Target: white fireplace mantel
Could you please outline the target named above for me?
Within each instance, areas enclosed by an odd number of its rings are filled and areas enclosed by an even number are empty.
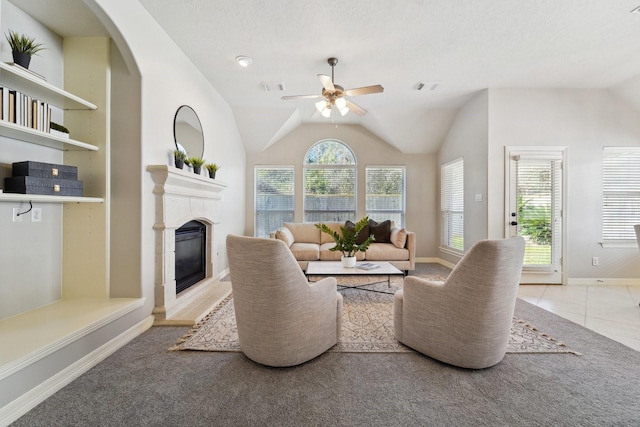
[[[175,230],[191,220],[197,220],[205,224],[207,229],[206,253],[206,275],[202,283],[210,282],[215,274],[216,257],[215,224],[219,223],[222,199],[222,191],[227,187],[225,183],[167,165],[151,165],[147,167],[155,185],[153,191],[156,201],[154,230],[156,230],[156,279],[155,306],[154,313],[157,318],[167,318],[191,300],[198,291],[200,283],[176,295],[175,267]]]

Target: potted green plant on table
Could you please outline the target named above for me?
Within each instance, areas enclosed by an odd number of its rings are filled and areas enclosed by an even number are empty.
[[[35,42],[35,39],[24,34],[20,34],[12,30],[9,30],[9,34],[4,34],[12,50],[13,59],[15,63],[27,69],[29,67],[31,56],[44,49],[43,44]]]
[[[335,244],[336,245],[329,250],[342,252],[342,256],[341,260],[344,267],[349,268],[354,268],[356,264],[356,253],[366,251],[371,243],[375,240],[373,235],[368,236],[362,243],[358,243],[358,235],[363,228],[368,225],[369,217],[365,217],[360,220],[352,227],[340,226],[341,233],[336,232],[323,223],[315,224],[317,228],[333,237]]]
[[[189,158],[188,159],[188,163],[193,169],[194,173],[199,175],[201,172],[202,165],[206,162],[205,161],[204,159],[200,157],[191,157]]]
[[[174,163],[176,168],[183,169],[186,159],[187,161],[187,156],[185,152],[181,150],[177,149],[173,151],[174,159]]]
[[[207,170],[211,179],[215,179],[216,172],[220,169],[220,165],[219,167],[216,163],[209,163],[205,165],[205,167]]]

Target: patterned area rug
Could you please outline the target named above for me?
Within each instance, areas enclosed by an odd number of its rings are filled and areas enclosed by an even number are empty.
[[[338,280],[339,284],[346,287],[340,291],[344,298],[343,324],[340,342],[328,351],[332,352],[414,352],[396,340],[393,333],[393,293],[401,287],[402,278],[393,278],[391,284],[376,282],[379,278],[360,277],[356,279],[343,278]],[[223,301],[196,326],[178,341],[170,350],[229,351],[240,352],[232,296]],[[570,349],[563,343],[546,334],[542,333],[534,326],[525,321],[514,318],[507,353],[567,353],[578,354]],[[363,287],[392,294],[369,292],[359,289],[349,289],[350,284],[362,286],[362,283],[373,283]],[[431,280],[445,280],[439,276],[427,276]]]

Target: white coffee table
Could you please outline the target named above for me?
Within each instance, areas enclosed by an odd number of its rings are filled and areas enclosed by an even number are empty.
[[[387,292],[364,288],[364,286],[372,285],[386,281],[390,289],[391,276],[404,276],[404,273],[389,262],[363,261],[357,263],[355,268],[345,268],[340,261],[309,261],[305,273],[307,277],[314,276],[375,276],[386,277],[386,280],[378,280],[373,282],[354,285],[339,285],[339,290],[353,288],[357,288],[361,290],[380,293],[393,294],[393,292]],[[362,269],[357,267],[363,264],[375,264],[378,268],[370,269]]]

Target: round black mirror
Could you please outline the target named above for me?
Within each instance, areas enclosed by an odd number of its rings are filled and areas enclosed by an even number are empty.
[[[199,118],[193,109],[187,105],[183,105],[176,112],[174,120],[174,136],[175,144],[177,149],[184,152],[189,157],[202,157],[204,152],[204,140],[202,128]]]

